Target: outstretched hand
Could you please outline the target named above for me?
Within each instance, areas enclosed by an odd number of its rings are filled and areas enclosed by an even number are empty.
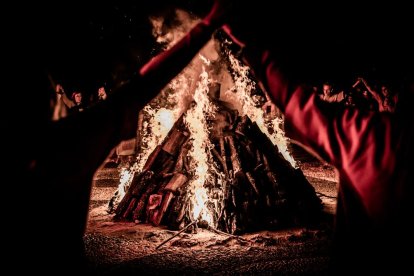
[[[63,94],[64,92],[63,87],[59,84],[57,84],[55,88],[56,93],[59,94]]]

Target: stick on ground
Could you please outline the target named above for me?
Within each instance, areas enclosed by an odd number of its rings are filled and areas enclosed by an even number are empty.
[[[192,222],[185,227],[181,230],[171,237],[165,240],[155,248],[158,249],[163,245],[174,238],[175,237],[182,233],[183,232],[191,226],[197,223],[199,221],[197,220],[196,220]]]

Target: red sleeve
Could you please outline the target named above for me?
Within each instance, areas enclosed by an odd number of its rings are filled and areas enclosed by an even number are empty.
[[[202,21],[199,23],[184,37],[180,41],[167,51],[160,54],[155,57],[141,68],[139,72],[142,77],[147,80],[154,81],[153,85],[159,90],[160,90],[174,77],[190,62],[199,51],[210,39],[215,28]]]
[[[355,109],[343,109],[339,110],[331,105],[320,100],[315,93],[306,87],[290,83],[277,63],[277,59],[273,58],[270,51],[252,51],[246,49],[246,60],[251,66],[256,76],[262,83],[277,106],[281,109],[285,116],[285,126],[286,134],[290,137],[335,166],[339,170],[341,177],[347,178],[346,185],[350,185],[360,196],[368,213],[373,216],[378,216],[382,211],[384,203],[382,199],[388,198],[387,194],[389,186],[386,182],[392,175],[395,165],[395,151],[392,133],[391,115],[382,113],[362,113]]]
[[[122,126],[121,130],[116,129],[121,134],[121,139],[128,139],[136,135],[137,119],[137,112],[141,109],[152,99],[176,76],[180,73],[183,69],[194,57],[199,51],[210,39],[215,28],[203,21],[195,26],[181,39],[171,48],[155,57],[146,64],[139,70],[139,74],[135,76],[115,93],[113,95],[113,99],[105,101],[109,104],[108,108],[117,113],[120,121],[118,125]]]
[[[52,200],[53,204],[48,202],[49,206],[66,206],[65,210],[59,209],[65,219],[65,223],[74,226],[73,233],[82,234],[85,228],[91,186],[90,185],[93,175],[114,146],[122,140],[136,136],[138,112],[145,105],[176,75],[180,72],[206,42],[210,39],[213,29],[204,23],[200,23],[176,45],[151,61],[141,71],[141,75],[136,75],[127,83],[121,87],[108,99],[87,110],[64,119],[52,124],[47,135],[43,135],[40,142],[41,146],[34,150],[40,152],[36,160],[35,166],[28,162],[28,172],[35,171],[45,181],[41,182],[45,191],[44,197]],[[63,195],[56,198],[56,194]]]

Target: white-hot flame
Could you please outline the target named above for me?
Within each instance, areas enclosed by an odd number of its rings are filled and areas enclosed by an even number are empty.
[[[144,117],[144,121],[140,133],[140,148],[135,163],[129,169],[130,177],[125,181],[120,180],[118,190],[126,190],[130,185],[135,173],[141,173],[148,158],[158,144],[162,142],[175,122],[187,107],[188,98],[192,98],[190,88],[192,80],[191,75],[191,70],[186,69],[171,81],[155,100],[143,108],[142,112]],[[182,23],[174,28],[170,28],[168,32],[164,32],[164,19],[161,17],[154,17],[150,18],[153,25],[153,34],[159,43],[165,44],[166,49],[170,48],[194,26],[200,20],[191,17],[191,15],[181,10],[175,10],[178,21]],[[162,98],[161,102],[156,101]],[[120,177],[122,180],[122,171]],[[123,196],[118,199],[122,200]]]
[[[153,108],[149,105],[144,107],[143,111],[147,120],[143,122],[142,136],[141,141],[141,147],[140,152],[137,158],[137,165],[132,167],[136,167],[134,170],[137,172],[141,172],[149,156],[153,151],[165,138],[172,127],[174,123],[178,117],[174,111],[164,108]]]
[[[211,72],[215,65],[214,61],[218,58],[214,43],[210,42],[192,62],[163,90],[159,96],[141,111],[144,118],[140,132],[140,149],[135,163],[129,168],[123,168],[120,175],[120,183],[118,189],[118,202],[122,199],[131,183],[135,173],[141,173],[150,155],[162,142],[174,124],[184,111],[187,112],[183,119],[190,133],[191,148],[188,153],[189,171],[190,177],[188,194],[190,201],[189,207],[192,220],[203,220],[213,227],[217,227],[215,220],[221,212],[222,202],[224,198],[223,189],[215,189],[210,187],[221,187],[225,180],[224,173],[220,172],[214,161],[211,150],[214,146],[209,140],[209,120],[215,116],[217,107],[211,102],[208,96],[210,81],[205,65]],[[256,122],[260,129],[277,147],[286,160],[296,167],[295,161],[288,151],[287,140],[280,126],[283,121],[277,117],[271,120],[265,120],[263,109],[257,106],[251,96],[252,92],[256,87],[255,83],[249,76],[248,67],[241,64],[231,53],[227,53],[233,70],[238,73],[233,75],[235,93],[225,92],[241,105],[241,115],[247,115],[251,120]],[[163,18],[153,19],[154,33],[160,43],[167,44],[166,48],[172,47],[198,20],[180,11],[176,11],[177,18],[184,23],[176,29],[172,28],[167,34],[163,26]],[[190,100],[193,99],[192,106],[188,108]],[[269,129],[275,130],[270,134]]]
[[[116,191],[113,197],[112,197],[111,201],[112,207],[111,205],[109,210],[110,210],[119,204],[119,203],[125,195],[132,181],[132,179],[134,175],[134,173],[127,168],[122,168],[120,174],[120,182]]]
[[[261,131],[271,140],[274,145],[277,145],[279,151],[290,164],[295,168],[298,166],[288,150],[288,140],[280,126],[283,121],[277,117],[269,121],[265,121],[264,116],[264,110],[256,105],[251,97],[252,91],[256,87],[256,83],[248,76],[249,68],[244,65],[230,53],[228,53],[232,69],[238,73],[233,75],[234,79],[234,89],[236,92],[234,95],[241,104],[242,106],[242,115],[247,115],[252,121],[256,122]],[[273,134],[269,132],[269,127],[274,130]],[[229,90],[225,93],[233,93]]]
[[[192,144],[192,146],[188,153],[191,158],[190,165],[190,169],[193,176],[189,186],[190,188],[190,198],[192,209],[192,220],[200,219],[204,220],[211,224],[213,223],[212,216],[207,209],[206,204],[209,198],[207,189],[203,186],[211,179],[211,173],[209,160],[212,160],[210,151],[213,146],[210,142],[209,137],[209,129],[207,121],[207,118],[213,116],[216,111],[215,107],[211,102],[208,96],[209,86],[209,82],[208,75],[203,66],[203,71],[200,76],[200,80],[196,88],[194,96],[194,104],[192,108],[188,110],[184,119],[185,122],[190,132]]]
[[[127,190],[127,185],[128,187],[131,181],[132,181],[133,173],[132,173],[126,168],[122,168],[120,174],[120,183],[117,191],[118,197],[123,198]]]
[[[113,199],[115,206],[121,201],[129,187],[136,172],[137,173],[141,173],[144,166],[149,156],[160,142],[165,138],[177,118],[173,111],[164,108],[154,109],[148,104],[144,109],[149,118],[148,121],[143,122],[142,139],[142,147],[133,165],[129,168],[122,168],[120,174],[120,180],[117,191]]]

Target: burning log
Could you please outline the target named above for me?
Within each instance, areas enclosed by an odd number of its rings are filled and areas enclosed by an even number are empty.
[[[134,221],[144,221],[144,217],[143,217],[145,209],[145,207],[150,196],[152,194],[156,191],[158,187],[158,183],[154,179],[147,187],[146,191],[142,194],[137,203],[136,207],[132,213],[125,213],[123,217],[127,218],[132,215],[133,222]]]
[[[187,194],[180,194],[180,195],[174,198],[172,203],[171,204],[171,210],[168,216],[167,223],[170,229],[179,229],[180,225],[183,221],[187,205]]]
[[[174,157],[170,157],[166,158],[161,166],[161,169],[159,173],[161,176],[164,175],[168,175],[173,171],[171,170],[175,167],[176,161],[172,158]]]
[[[219,146],[220,150],[221,158],[223,161],[223,169],[227,176],[229,173],[227,165],[227,158],[226,154],[225,145],[224,137],[222,135],[219,139]]]
[[[260,193],[257,187],[256,182],[254,178],[250,172],[247,172],[246,175],[247,178],[249,183],[250,183],[252,187],[257,195],[260,195]]]
[[[259,163],[260,165],[260,160],[257,160],[256,153],[256,149],[253,144],[253,143],[249,141],[246,143],[242,142],[242,144],[246,150],[246,152],[245,152],[247,155],[249,160],[256,161],[257,166]],[[249,162],[252,163],[254,162]]]
[[[257,149],[255,149],[256,165],[254,169],[253,168],[254,172],[256,172],[261,169],[262,169],[264,165],[262,160],[262,156],[261,152]]]
[[[279,196],[280,198],[284,198],[286,195],[286,193],[284,189],[281,185],[279,185],[278,179],[273,171],[271,170],[268,159],[267,158],[264,154],[263,157],[263,161],[265,169],[266,174],[268,179],[269,179],[272,189],[273,192],[271,194]]]
[[[141,174],[135,174],[129,189],[128,190],[123,199],[119,204],[115,212],[117,217],[127,218],[124,214],[129,214],[132,210],[128,208],[134,208],[135,205],[139,197],[146,187],[154,175],[153,171],[148,171]],[[135,202],[131,205],[132,200]]]
[[[174,196],[172,192],[168,192],[163,195],[164,196],[158,195],[152,195],[155,196],[160,196],[162,199],[162,201],[156,206],[157,210],[151,215],[153,216],[147,216],[149,217],[149,221],[153,223],[156,226],[160,225],[161,222]]]
[[[231,136],[226,136],[225,139],[226,142],[229,147],[231,155],[230,156],[233,172],[234,177],[237,177],[241,175],[242,173],[241,161],[240,161],[236,146],[235,145],[234,138]]]
[[[188,179],[187,176],[181,173],[175,173],[171,180],[168,183],[165,188],[166,191],[169,191],[173,193],[176,193],[179,188],[186,183]]]
[[[188,138],[183,144],[178,155],[176,164],[174,170],[175,172],[179,172],[184,171],[184,161],[188,153],[188,149],[189,150],[187,145],[188,143]]]
[[[211,170],[215,172],[203,185],[208,197],[203,207],[210,217],[209,226],[233,234],[260,228],[264,226],[280,227],[295,223],[307,215],[315,215],[320,209],[320,202],[313,189],[300,170],[294,168],[282,156],[271,142],[247,116],[235,117],[230,116],[227,124],[219,123],[228,127],[219,135],[215,135],[209,162],[218,164]],[[194,190],[189,185],[194,179],[194,168],[189,168],[193,161],[188,153],[192,145],[188,130],[180,118],[174,125],[161,145],[157,146],[146,162],[143,172],[135,176],[130,188],[116,210],[117,217],[149,222],[155,225],[167,224],[170,229],[180,229],[190,222],[201,219],[192,216]],[[226,112],[231,115],[238,112]]]
[[[154,194],[149,196],[147,207],[146,216],[150,222],[155,221],[157,218],[158,213],[158,209],[162,202],[163,197],[159,194]]]
[[[149,171],[153,165],[158,155],[161,151],[162,147],[158,145],[155,149],[150,155],[147,160],[143,168],[143,171]]]
[[[181,147],[184,143],[188,137],[188,132],[183,132],[175,128],[173,128],[169,135],[164,143],[163,148],[162,148],[164,151],[169,153],[170,155],[175,156],[177,152]]]
[[[130,213],[136,208],[137,198],[132,198],[127,207],[127,208],[123,214],[122,212],[122,218],[127,219]]]
[[[226,176],[228,176],[227,166],[225,162],[219,154],[215,148],[212,148],[211,150],[213,154],[213,155],[219,162],[222,167],[223,170]]]
[[[244,116],[239,119],[235,128],[235,132],[239,134],[244,136],[246,131],[248,128],[251,122],[251,121],[246,114]]]

